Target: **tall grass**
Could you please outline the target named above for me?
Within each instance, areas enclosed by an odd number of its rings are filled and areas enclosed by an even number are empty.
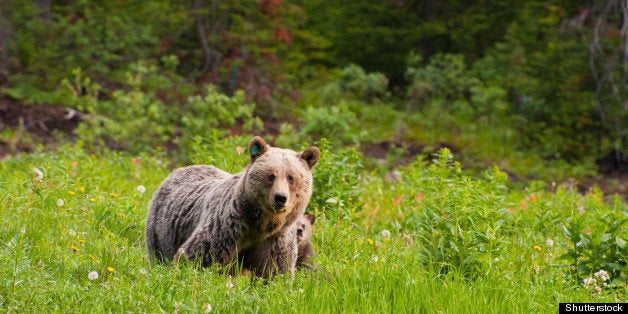
[[[94,155],[79,147],[62,146],[55,152],[16,156],[0,162],[0,217],[3,222],[0,226],[0,311],[5,312],[258,312],[409,312],[413,313],[504,312],[555,312],[559,302],[618,302],[626,300],[626,247],[617,245],[612,256],[604,248],[600,238],[617,243],[628,239],[625,223],[628,207],[620,198],[605,198],[598,192],[586,195],[536,182],[523,190],[513,189],[499,169],[491,169],[481,178],[468,178],[445,150],[435,162],[418,161],[402,169],[399,181],[387,182],[376,173],[362,172],[355,186],[332,183],[342,177],[354,178],[360,156],[339,152],[328,153],[313,172],[319,184],[314,193],[337,196],[328,202],[320,195],[309,210],[318,214],[313,241],[317,252],[315,272],[298,271],[293,279],[281,276],[267,282],[244,276],[231,276],[215,267],[198,269],[191,265],[149,265],[143,239],[145,212],[151,195],[173,166],[158,156],[140,155],[134,156],[108,151]],[[231,138],[212,145],[213,150],[199,144],[198,150],[205,152],[207,162],[226,165],[235,173],[247,158],[237,154],[237,146],[245,146],[243,139]],[[613,270],[613,284],[598,291],[582,286],[582,279],[599,270],[581,268],[582,264]],[[564,234],[565,227],[590,242],[579,246]],[[623,221],[620,228],[611,230],[600,218],[610,216]],[[601,254],[592,264],[583,262],[592,258],[594,251]],[[574,245],[580,249],[561,259]]]

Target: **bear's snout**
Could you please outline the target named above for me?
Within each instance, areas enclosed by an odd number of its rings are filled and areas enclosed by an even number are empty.
[[[285,210],[285,205],[288,199],[288,195],[287,194],[282,192],[279,192],[274,194],[273,199],[274,203],[273,207],[277,212]]]

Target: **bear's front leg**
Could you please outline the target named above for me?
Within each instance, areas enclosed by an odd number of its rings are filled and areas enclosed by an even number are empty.
[[[190,237],[177,251],[173,259],[174,261],[178,260],[182,257],[194,261],[201,257],[201,267],[209,267],[212,263],[216,263],[220,266],[224,266],[232,262],[237,254],[235,244],[231,244],[228,240],[217,241],[212,239],[209,235],[202,232],[194,232]]]
[[[290,228],[285,232],[272,236],[259,244],[240,253],[239,257],[243,268],[252,271],[256,275],[263,278],[269,278],[278,274],[282,274],[289,273],[293,278],[297,259],[298,250],[296,232]]]

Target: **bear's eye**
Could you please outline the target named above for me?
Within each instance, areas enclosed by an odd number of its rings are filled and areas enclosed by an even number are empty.
[[[294,181],[294,179],[292,175],[289,175],[287,176],[287,180],[291,185]]]
[[[275,180],[275,176],[274,174],[270,174],[269,176],[268,174],[268,179],[271,183],[272,182]]]

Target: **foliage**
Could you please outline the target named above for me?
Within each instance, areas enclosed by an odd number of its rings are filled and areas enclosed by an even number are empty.
[[[608,212],[604,211],[595,215],[590,211],[598,211],[598,208],[591,208],[585,211],[577,213],[567,221],[564,227],[564,233],[568,241],[565,247],[568,251],[560,259],[570,263],[576,281],[581,282],[586,278],[593,278],[596,272],[603,270],[608,274],[608,284],[612,287],[622,286],[628,283],[628,247],[626,243],[626,236],[628,235],[624,229],[628,219],[625,211],[617,210]],[[593,195],[589,197],[597,197]]]

